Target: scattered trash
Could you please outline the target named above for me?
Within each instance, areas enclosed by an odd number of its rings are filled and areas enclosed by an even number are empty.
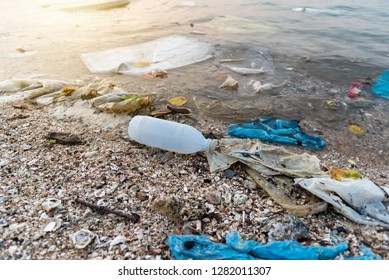
[[[241,75],[246,75],[269,74],[274,74],[274,66],[272,58],[266,51],[254,49],[247,49],[245,50],[240,50],[240,57],[228,58],[224,58],[219,60],[218,62],[221,66]],[[234,52],[232,55],[237,56]]]
[[[298,217],[301,217],[319,213],[327,209],[327,203],[320,200],[313,195],[308,192],[306,196],[308,203],[303,205],[299,205],[283,191],[280,186],[284,185],[289,186],[293,186],[294,182],[291,178],[283,176],[275,176],[270,179],[272,180],[267,180],[264,176],[250,168],[246,168],[246,172],[254,179],[258,186],[265,190],[265,191],[272,199],[289,213]]]
[[[91,0],[93,1],[83,1],[81,5],[78,1],[73,1],[73,3],[69,3],[66,5],[57,7],[61,10],[71,12],[81,11],[94,10],[106,10],[123,7],[127,6],[130,2],[130,0],[99,0],[101,1],[95,0]]]
[[[175,106],[181,106],[187,103],[189,101],[183,96],[179,96],[172,98],[168,100],[167,101],[171,104]]]
[[[350,85],[349,90],[348,97],[353,98],[354,98],[358,97],[362,90],[363,86],[361,83],[357,82],[352,82]]]
[[[366,178],[357,180],[343,181],[342,182],[328,178],[317,178],[303,179],[299,178],[294,181],[305,189],[317,196],[328,203],[334,206],[337,211],[353,221],[359,223],[368,225],[381,226],[389,229],[389,212],[386,208],[383,202],[389,194],[383,189],[374,184],[373,182]]]
[[[207,157],[211,173],[227,169],[236,162],[240,162],[260,173],[268,175],[277,175],[282,174],[293,177],[319,177],[328,176],[320,167],[320,160],[315,156],[304,153],[300,155],[292,153],[282,147],[265,144],[257,140],[230,138],[227,138],[218,140],[218,150],[211,153],[207,153]]]
[[[233,90],[237,90],[238,88],[238,81],[237,81],[230,76],[227,77],[227,78],[219,88],[224,89]]]
[[[102,80],[96,79],[88,84],[82,81],[76,81],[70,82],[54,80],[26,79],[15,79],[4,81],[0,83],[0,92],[13,93],[17,93],[14,98],[19,104],[14,105],[23,108],[31,108],[34,104],[38,104],[44,106],[61,102],[66,102],[73,106],[77,101],[88,100],[92,102],[84,102],[83,105],[88,106],[111,113],[129,113],[136,114],[140,110],[145,108],[151,105],[152,101],[151,97],[147,95],[142,95],[130,93],[118,87],[113,83]]]
[[[82,229],[71,235],[70,236],[71,239],[76,249],[82,249],[86,247],[95,239],[96,236],[97,235],[88,230]]]
[[[283,87],[287,82],[286,80],[280,84],[276,85],[275,85],[271,83],[267,83],[263,84],[259,81],[253,81],[252,84],[253,87],[255,92],[258,93],[262,93],[264,91],[270,90],[276,88]]]
[[[74,145],[82,144],[83,142],[77,135],[70,133],[54,132],[50,132],[46,137],[46,139],[48,139],[50,144],[55,144]]]
[[[151,97],[147,96],[134,96],[131,98],[127,98],[127,99],[120,102],[110,102],[97,106],[97,108],[102,110],[105,111],[113,113],[136,113],[143,108],[148,107],[152,102]]]
[[[363,176],[356,170],[349,170],[333,168],[329,168],[328,173],[330,174],[331,178],[339,181],[342,181],[343,178],[350,179],[361,179]]]
[[[223,32],[243,34],[252,33],[277,33],[278,29],[269,25],[264,24],[258,21],[246,18],[237,17],[231,16],[220,16],[214,18],[205,24],[205,26],[216,29]]]
[[[372,89],[375,94],[379,96],[384,98],[389,99],[389,68],[381,73],[376,82],[373,86]]]
[[[363,135],[365,132],[366,131],[362,128],[356,125],[350,125],[348,128],[350,129],[348,130],[357,135]]]
[[[121,217],[125,218],[134,223],[136,223],[140,220],[140,216],[139,215],[135,213],[130,213],[132,214],[121,212],[123,211],[114,210],[104,206],[100,206],[89,203],[78,198],[77,199],[76,197],[75,202],[90,208],[93,210],[97,211],[100,214],[106,214],[106,213],[110,214],[114,214]]]
[[[250,123],[240,124],[233,124],[229,126],[227,131],[229,135],[241,138],[259,139],[263,141],[291,145],[300,146],[315,150],[320,150],[324,148],[325,144],[324,140],[317,136],[313,136],[306,134],[300,129],[298,121],[287,121],[268,118],[262,118]]]
[[[108,50],[100,52],[82,54],[81,57],[83,61],[92,73],[118,73],[132,75],[139,75],[149,73],[156,69],[165,70],[177,68],[205,60],[211,57],[211,52],[212,48],[210,44],[182,36],[174,35],[136,45]],[[139,62],[143,62],[140,68]]]
[[[352,257],[345,255],[348,246],[347,242],[342,242],[333,246],[305,246],[296,241],[287,240],[281,241],[273,241],[266,244],[262,244],[256,241],[252,240],[245,241],[241,239],[239,232],[232,232],[226,234],[226,244],[212,242],[208,237],[195,235],[176,235],[170,236],[165,243],[169,246],[173,256],[177,260],[251,260],[259,259],[274,260],[335,260],[343,254],[343,259],[367,259],[376,260],[381,259],[379,256],[367,251],[362,252],[368,253],[367,255]]]
[[[207,139],[197,130],[193,127],[179,123],[155,118],[147,116],[134,116],[131,120],[128,127],[128,134],[130,139],[145,145],[159,148],[163,150],[184,154],[189,154],[204,151],[213,151],[216,147],[217,143],[216,140]]]
[[[158,69],[154,69],[149,73],[144,74],[140,77],[151,80],[157,78],[162,78],[160,79],[168,78],[168,73],[165,71]]]

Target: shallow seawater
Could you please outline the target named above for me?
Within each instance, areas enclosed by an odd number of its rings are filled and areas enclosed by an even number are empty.
[[[276,0],[272,1],[244,0],[235,1],[177,0],[156,1],[148,0],[133,0],[128,6],[105,10],[81,10],[67,11],[60,9],[66,4],[94,3],[99,1],[47,0],[32,1],[26,0],[0,1],[1,18],[0,31],[0,79],[24,78],[41,73],[59,79],[90,79],[97,76],[113,80],[131,92],[151,92],[167,98],[183,94],[191,100],[188,104],[195,112],[230,122],[251,120],[260,117],[270,116],[289,119],[309,120],[324,126],[346,129],[349,124],[373,119],[368,125],[374,131],[378,125],[384,130],[379,133],[385,143],[388,136],[388,114],[384,111],[388,101],[375,95],[370,89],[376,78],[389,64],[389,37],[387,31],[389,24],[389,7],[385,0],[309,1]],[[171,35],[183,35],[211,44],[214,48],[213,57],[202,62],[170,70],[168,79],[146,80],[136,76],[90,73],[80,58],[80,54],[99,51],[141,43]],[[244,76],[230,71],[217,62],[226,58],[244,58],[249,62],[252,57],[246,53],[267,53],[273,68],[270,74]],[[346,99],[350,82],[364,81],[364,90],[357,100]],[[265,91],[259,94],[254,92],[252,85],[254,80],[284,86]],[[231,76],[240,83],[237,91],[231,91],[218,88],[227,76]],[[380,118],[381,124],[376,124],[374,118]]]

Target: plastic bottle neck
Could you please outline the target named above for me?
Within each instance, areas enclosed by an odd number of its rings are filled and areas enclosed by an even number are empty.
[[[218,143],[217,144],[217,140],[211,139],[207,139],[206,147],[205,151],[208,152],[213,152],[215,150]]]

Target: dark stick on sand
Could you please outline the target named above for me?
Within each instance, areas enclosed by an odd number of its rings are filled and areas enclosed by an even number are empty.
[[[140,216],[134,213],[128,214],[121,211],[111,209],[107,207],[102,206],[98,206],[94,204],[87,202],[76,197],[75,202],[88,207],[96,211],[100,214],[105,214],[107,213],[116,215],[127,219],[134,223],[138,222],[140,220]]]

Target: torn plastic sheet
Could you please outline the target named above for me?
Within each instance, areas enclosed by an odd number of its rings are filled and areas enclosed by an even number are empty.
[[[230,167],[233,163],[240,162],[260,173],[268,175],[275,175],[282,174],[294,177],[316,177],[329,176],[320,169],[320,161],[316,156],[305,153],[300,155],[292,153],[282,147],[275,146],[262,143],[258,140],[230,138],[218,140],[219,152],[207,153],[207,157],[211,172],[224,170]]]
[[[333,246],[323,247],[325,246],[305,246],[296,241],[285,240],[283,241],[273,241],[266,244],[262,244],[256,241],[252,240],[245,241],[241,239],[239,232],[231,232],[226,235],[226,244],[212,242],[208,237],[195,235],[174,235],[169,237],[166,242],[170,249],[174,258],[178,260],[252,260],[258,259],[277,260],[333,260],[345,253],[348,248],[347,242],[342,242]],[[361,250],[364,255],[353,257],[343,255],[343,259],[363,260],[361,259],[379,260],[382,258],[368,250]]]
[[[236,124],[231,124],[227,130],[228,134],[235,137],[243,138],[258,139],[266,142],[270,142],[291,145],[300,146],[316,150],[320,150],[324,148],[325,144],[324,140],[319,137],[306,134],[302,131],[298,124],[298,121],[287,121],[268,118],[261,118],[250,123]]]
[[[285,176],[273,176],[271,181],[265,180],[267,179],[257,172],[249,168],[246,168],[246,172],[252,177],[259,187],[265,190],[265,191],[272,199],[289,213],[295,216],[299,217],[306,216],[318,213],[327,210],[327,203],[321,200],[308,192],[307,196],[308,203],[303,205],[297,205],[295,201],[291,198],[281,189],[280,185],[284,185],[291,186],[294,184],[293,179]]]
[[[92,73],[118,73],[132,75],[139,75],[149,73],[153,70],[157,69],[162,70],[166,70],[181,67],[205,60],[211,57],[212,46],[210,44],[182,36],[173,35],[136,45],[112,49],[99,52],[87,53],[81,55],[82,60]]]
[[[308,179],[296,178],[295,182],[308,191],[330,204],[334,206],[337,211],[353,221],[358,223],[389,228],[389,212],[384,203],[388,196],[387,191],[379,187],[368,179],[353,180],[347,181],[339,181],[328,178],[312,178]]]

